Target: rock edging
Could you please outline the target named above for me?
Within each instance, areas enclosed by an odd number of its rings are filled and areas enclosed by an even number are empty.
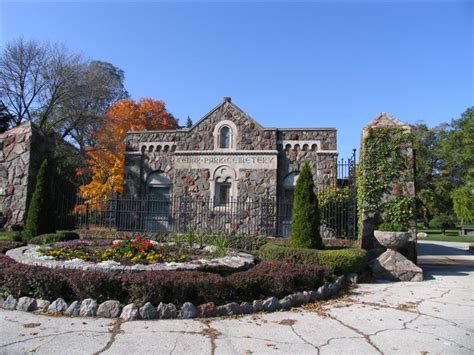
[[[244,271],[254,266],[254,257],[249,254],[241,252],[233,252],[224,257],[209,260],[205,259],[195,260],[179,263],[174,262],[145,265],[140,264],[134,265],[122,265],[112,262],[93,263],[77,259],[61,261],[39,255],[38,251],[40,246],[29,245],[28,246],[7,250],[6,255],[19,263],[34,266],[41,266],[56,269],[72,269],[88,271],[103,271],[125,273],[130,273],[146,271],[166,271],[189,270],[205,271],[230,272]]]
[[[304,291],[288,295],[279,300],[275,297],[271,297],[264,300],[255,300],[251,303],[247,302],[238,303],[234,302],[216,307],[213,302],[196,306],[189,302],[184,303],[180,308],[173,304],[161,303],[156,307],[149,302],[140,307],[132,303],[127,305],[122,308],[117,300],[108,300],[100,304],[89,298],[82,301],[75,301],[68,305],[61,297],[52,302],[28,297],[21,297],[18,301],[11,294],[5,299],[0,296],[0,308],[8,310],[16,310],[46,314],[61,314],[71,316],[113,318],[119,317],[126,321],[141,319],[174,319],[178,318],[185,319],[249,314],[263,311],[272,312],[280,309],[285,310],[308,303],[326,299],[336,294],[347,284],[357,284],[359,279],[358,273],[340,276],[332,283],[325,284],[315,291]]]

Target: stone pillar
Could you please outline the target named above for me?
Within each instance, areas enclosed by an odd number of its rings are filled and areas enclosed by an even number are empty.
[[[24,225],[28,206],[30,198],[35,188],[36,182],[36,175],[42,162],[50,153],[54,148],[54,142],[46,137],[40,129],[28,122],[17,127],[0,134],[0,195],[3,218],[4,228],[9,230],[16,227],[20,228]]]
[[[381,247],[374,237],[374,232],[380,224],[391,217],[387,214],[393,213],[395,207],[389,207],[396,205],[398,201],[403,202],[411,207],[411,214],[407,208],[401,210],[406,212],[410,235],[409,241],[401,252],[411,260],[416,262],[416,250],[415,246],[416,234],[415,228],[416,224],[414,213],[415,182],[414,169],[414,156],[412,146],[411,128],[385,113],[381,113],[364,128],[362,132],[358,179],[359,238],[362,247],[367,250]]]

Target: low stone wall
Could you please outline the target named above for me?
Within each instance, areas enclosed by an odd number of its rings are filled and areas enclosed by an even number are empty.
[[[0,296],[0,307],[9,310],[16,310],[46,314],[88,317],[120,318],[126,321],[142,319],[169,319],[178,318],[185,319],[235,315],[262,312],[272,312],[278,310],[287,310],[301,305],[326,299],[335,295],[348,283],[358,283],[358,274],[351,274],[346,276],[340,276],[332,283],[323,285],[317,290],[305,291],[291,294],[279,300],[275,297],[271,297],[264,300],[255,300],[251,303],[247,302],[239,303],[234,302],[223,305],[217,306],[212,302],[196,306],[188,301],[179,307],[171,303],[160,303],[157,307],[148,302],[140,307],[132,303],[127,305],[122,308],[119,301],[113,300],[108,300],[100,304],[89,298],[81,301],[77,300],[69,304],[61,298],[52,301],[23,297],[17,300],[11,294],[5,299]]]

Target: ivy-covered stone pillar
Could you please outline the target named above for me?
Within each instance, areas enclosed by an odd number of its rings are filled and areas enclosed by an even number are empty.
[[[371,249],[380,247],[374,236],[374,232],[382,223],[403,228],[411,232],[411,237],[404,253],[411,261],[416,261],[415,239],[416,235],[415,231],[416,223],[414,216],[415,185],[414,172],[414,155],[412,147],[412,134],[410,126],[404,124],[385,113],[381,113],[364,128],[362,133],[358,175],[359,238],[363,249]]]

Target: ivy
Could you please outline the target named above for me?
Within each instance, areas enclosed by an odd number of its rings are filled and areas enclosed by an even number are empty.
[[[384,220],[389,223],[398,224],[407,227],[409,221],[413,214],[413,208],[412,210],[413,202],[413,198],[406,196],[400,195],[395,198],[384,204],[385,215],[384,216]]]
[[[362,231],[362,209],[366,212],[379,212],[384,214],[384,219],[389,222],[407,225],[412,215],[412,198],[402,194],[406,191],[406,183],[414,179],[409,173],[412,169],[412,161],[408,160],[406,152],[412,145],[412,135],[403,128],[383,127],[385,128],[370,128],[363,143],[359,161],[357,181],[358,185],[357,194],[359,209],[359,235]],[[391,200],[393,182],[399,183],[400,195]]]

